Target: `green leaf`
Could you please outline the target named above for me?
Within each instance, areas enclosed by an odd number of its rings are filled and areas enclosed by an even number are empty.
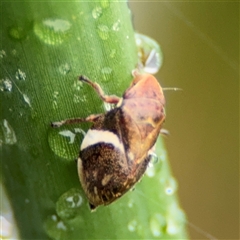
[[[2,203],[1,213],[4,218],[5,230],[2,237],[10,238],[18,235],[23,239],[107,239],[155,238],[159,239],[186,238],[187,234],[184,228],[185,216],[178,204],[176,195],[177,183],[171,175],[162,139],[159,139],[157,147],[158,163],[148,169],[141,183],[136,184],[136,190],[128,193],[123,197],[109,206],[101,207],[92,214],[88,207],[87,200],[79,183],[76,165],[74,161],[78,154],[79,144],[83,137],[83,132],[88,129],[89,124],[84,124],[53,129],[50,126],[50,122],[72,117],[85,117],[90,114],[104,112],[109,106],[103,104],[97,95],[89,86],[80,84],[77,77],[82,74],[99,83],[107,94],[121,95],[131,82],[131,71],[138,65],[137,52],[131,20],[131,14],[126,2],[113,2],[106,0],[95,2],[63,2],[15,1],[1,3],[1,38],[2,48],[0,53],[1,67],[0,93],[2,110],[0,124]]]

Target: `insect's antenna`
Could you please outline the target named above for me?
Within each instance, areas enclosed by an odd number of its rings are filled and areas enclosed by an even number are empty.
[[[218,238],[217,238],[203,230],[199,227],[197,227],[197,226],[186,219],[183,218],[182,220],[189,226],[193,229],[200,234],[201,234],[210,240],[218,240]],[[140,190],[136,189],[135,190],[136,192],[143,197],[155,205],[157,206],[155,207],[160,207],[160,209],[163,209],[163,206],[159,205],[159,202],[153,199],[149,198],[146,197],[145,194],[143,194]]]
[[[174,88],[168,87],[170,88],[162,88],[163,91],[167,91],[171,90],[176,91],[183,91],[183,89],[179,88]]]

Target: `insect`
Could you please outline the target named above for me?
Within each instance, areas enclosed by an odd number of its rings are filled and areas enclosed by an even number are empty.
[[[86,134],[81,144],[78,160],[78,173],[82,187],[88,199],[91,210],[95,209],[101,205],[108,205],[122,196],[138,182],[145,172],[151,158],[156,140],[160,133],[165,117],[164,104],[165,106],[165,100],[162,89],[156,78],[152,75],[135,71],[133,74],[134,78],[131,84],[121,98],[114,95],[106,96],[98,84],[91,81],[86,76],[80,76],[79,80],[88,84],[93,87],[101,99],[107,103],[115,104],[117,106],[104,114],[93,114],[85,118],[74,118],[52,123],[52,127],[59,127],[65,124],[88,122],[92,122],[93,124]]]

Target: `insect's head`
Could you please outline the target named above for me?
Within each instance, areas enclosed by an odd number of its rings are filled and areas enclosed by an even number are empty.
[[[163,92],[161,87],[159,83],[155,77],[153,75],[143,73],[145,74],[136,74],[130,86],[125,92],[123,96],[124,99],[138,98],[142,98],[158,100],[162,102],[164,104],[165,102]]]

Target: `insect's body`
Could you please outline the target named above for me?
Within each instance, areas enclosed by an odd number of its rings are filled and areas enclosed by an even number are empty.
[[[99,86],[88,81],[98,92],[104,101],[117,103],[117,107],[104,114],[96,115],[92,115],[88,118],[79,120],[80,121],[90,121],[94,123],[88,131],[81,145],[78,161],[78,172],[81,183],[90,203],[91,209],[95,209],[98,205],[107,205],[114,201],[125,193],[135,185],[143,175],[147,167],[151,157],[151,153],[161,129],[162,124],[165,118],[164,107],[165,101],[161,87],[157,81],[152,75],[146,74],[137,74],[131,85],[125,92],[122,98],[118,98],[114,96],[105,96]],[[63,123],[75,122],[71,120]]]

